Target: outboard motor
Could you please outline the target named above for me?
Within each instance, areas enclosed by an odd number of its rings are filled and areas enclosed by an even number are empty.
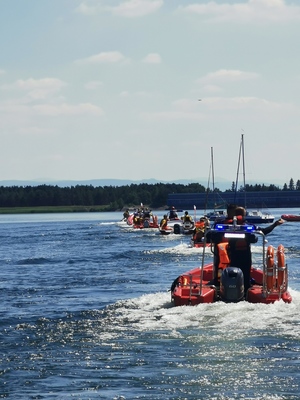
[[[229,302],[237,302],[241,301],[244,297],[244,278],[242,270],[239,268],[230,266],[224,269],[221,276],[220,285],[220,297],[222,301]]]
[[[150,226],[149,220],[147,219],[145,219],[144,222],[144,228],[149,228]]]
[[[181,228],[179,224],[174,224],[174,234],[180,234],[181,232]]]

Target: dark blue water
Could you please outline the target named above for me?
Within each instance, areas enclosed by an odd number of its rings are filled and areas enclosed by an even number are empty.
[[[1,263],[0,296],[0,398],[25,399],[216,399],[220,400],[243,399],[299,399],[300,387],[300,262],[299,223],[287,223],[277,228],[268,237],[269,243],[277,246],[281,242],[286,248],[286,256],[289,269],[289,287],[294,299],[292,305],[281,302],[269,305],[243,303],[235,304],[216,303],[189,307],[172,307],[168,290],[172,282],[180,273],[200,264],[201,250],[189,247],[189,237],[177,235],[163,237],[155,230],[133,230],[120,226],[121,213],[85,214],[0,216]],[[278,217],[283,210],[271,210]],[[207,260],[211,260],[211,254],[207,252]]]

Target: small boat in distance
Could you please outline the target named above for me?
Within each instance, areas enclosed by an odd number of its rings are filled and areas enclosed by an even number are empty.
[[[262,213],[261,211],[257,210],[250,211],[248,210],[247,209],[246,214],[245,221],[250,224],[258,224],[273,223],[275,218],[274,215],[266,213]],[[226,211],[216,211],[218,212],[214,212],[208,213],[206,215],[210,221],[221,222],[227,218],[227,214]]]
[[[159,230],[162,235],[177,234],[182,234],[183,232],[183,222],[179,217],[168,220],[167,226],[163,227],[159,226]]]
[[[213,211],[206,213],[205,212],[205,216],[212,222],[220,219],[226,219],[227,213],[226,215],[226,210],[220,210],[218,211]]]
[[[281,215],[281,218],[285,220],[285,221],[292,222],[300,222],[300,214],[296,215],[290,214],[285,214]]]
[[[252,224],[256,224],[273,223],[275,218],[274,215],[265,213],[264,214],[260,211],[259,210],[249,211],[247,209],[245,219],[247,223]]]
[[[136,229],[159,228],[158,221],[158,219],[156,215],[153,215],[152,219],[148,218],[141,219],[133,224],[133,228]]]

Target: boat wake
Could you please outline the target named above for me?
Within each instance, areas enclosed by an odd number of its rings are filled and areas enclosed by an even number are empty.
[[[290,304],[279,301],[272,304],[255,304],[244,301],[237,303],[228,303],[218,302],[191,306],[173,307],[169,293],[161,293],[149,294],[136,298],[120,301],[108,306],[103,310],[99,312],[98,319],[108,342],[113,338],[123,336],[126,331],[149,332],[155,332],[174,337],[196,334],[213,340],[225,334],[231,340],[253,338],[264,335],[297,339],[300,335],[300,327],[298,319],[298,311],[300,304],[300,293],[290,289],[294,301]]]
[[[203,252],[203,248],[199,248],[191,247],[189,244],[185,243],[181,243],[173,247],[164,248],[160,249],[148,250],[147,253],[150,254],[158,253],[171,254],[178,254],[190,256],[191,255],[197,255],[201,256]],[[205,254],[212,254],[210,248],[208,247],[206,248],[205,249]]]

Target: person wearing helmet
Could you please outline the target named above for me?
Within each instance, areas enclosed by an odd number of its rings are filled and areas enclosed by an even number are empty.
[[[172,206],[169,214],[169,219],[172,220],[178,219],[178,215],[174,206]]]
[[[193,218],[189,215],[188,211],[185,211],[184,217],[183,215],[181,218],[183,222],[183,223],[188,222],[194,223],[193,222]]]

